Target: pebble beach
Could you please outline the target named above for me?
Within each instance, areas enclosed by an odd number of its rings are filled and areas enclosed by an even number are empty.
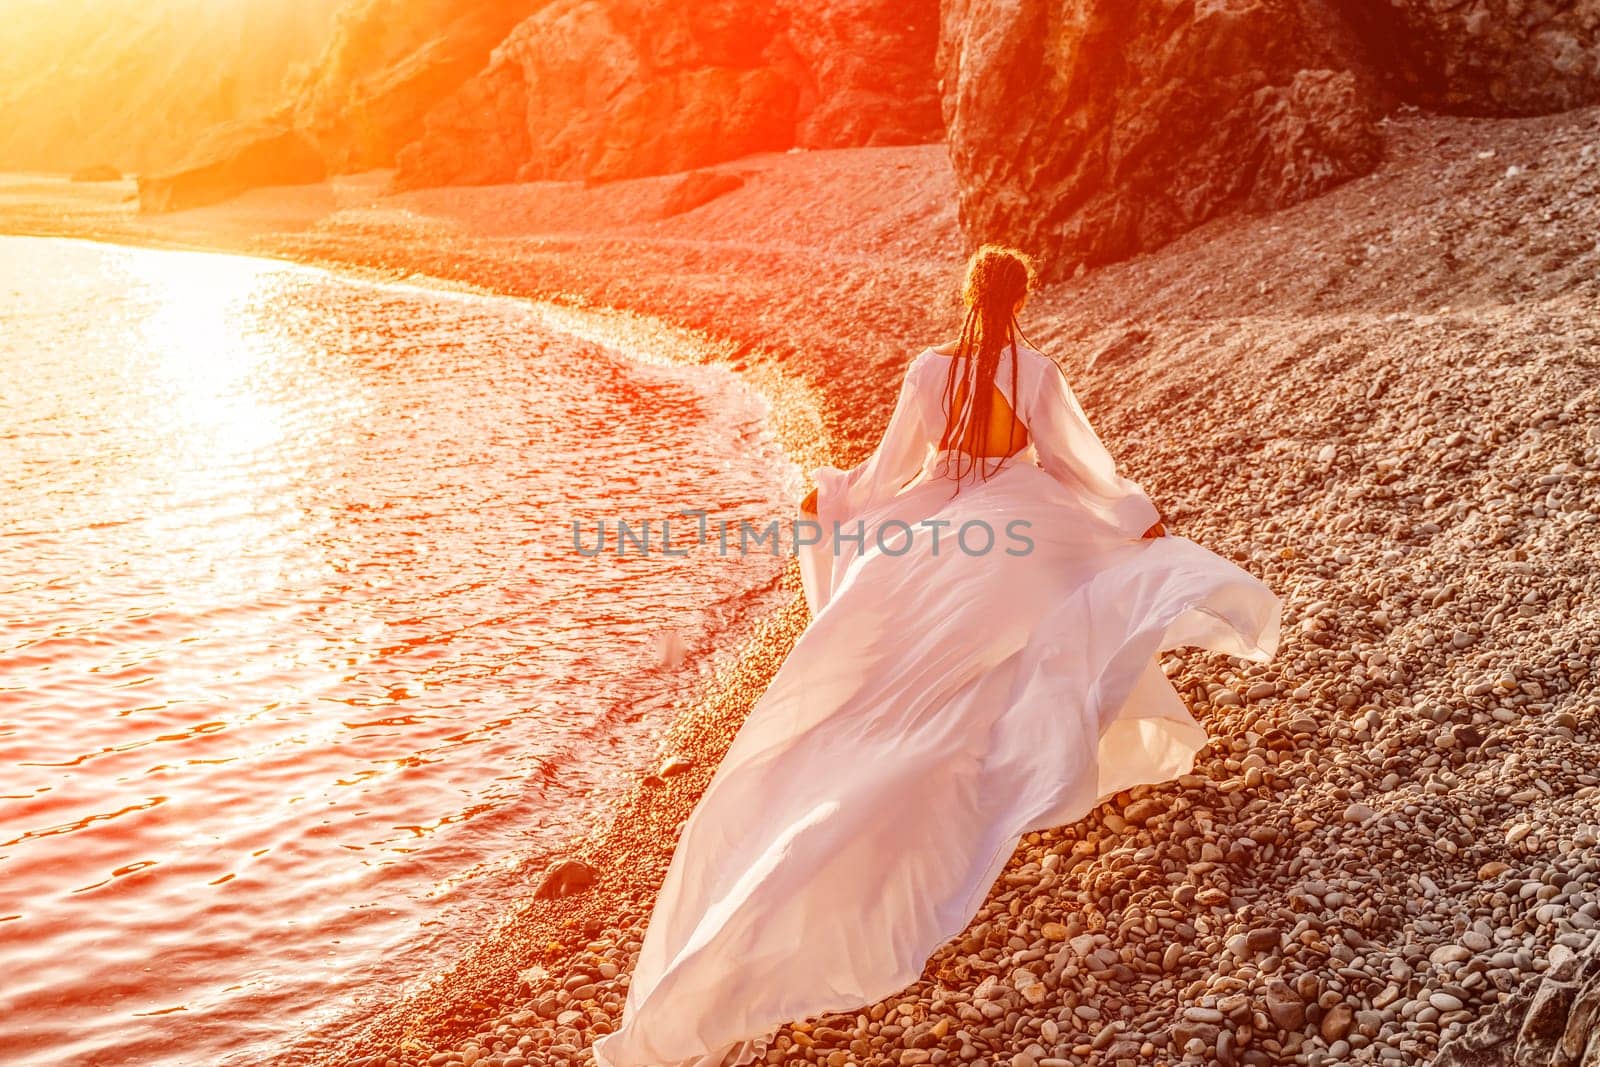
[[[1389,121],[1389,156],[1374,173],[1284,212],[1212,222],[1157,252],[1078,275],[1031,300],[1023,324],[1034,342],[1061,361],[1106,443],[1179,532],[1241,563],[1284,597],[1284,644],[1269,665],[1178,652],[1163,665],[1213,739],[1183,778],[1111,797],[1082,823],[1027,836],[969,928],[934,955],[917,985],[857,1013],[796,1022],[770,1037],[767,1063],[1035,1066],[1591,1063],[1583,1005],[1600,1003],[1594,928],[1600,921],[1600,589],[1600,109],[1527,120],[1475,120],[1404,113]],[[743,184],[694,210],[667,214],[673,178],[584,187],[552,183],[385,194],[380,182],[253,192],[235,203],[162,217],[138,217],[113,189],[66,193],[44,185],[0,188],[0,230],[251,251],[383,276],[430,279],[533,298],[668,359],[728,365],[769,402],[773,430],[795,464],[855,463],[873,448],[910,356],[953,332],[961,254],[948,164],[941,146],[781,154],[725,165]],[[557,862],[528,863],[526,893],[493,928],[465,939],[461,959],[396,1003],[353,1005],[341,1024],[294,1039],[279,1063],[408,1067],[569,1067],[593,1063],[589,1044],[616,1026],[647,916],[675,837],[748,709],[806,622],[793,566],[787,606],[763,619],[735,662],[687,699],[658,756]]]

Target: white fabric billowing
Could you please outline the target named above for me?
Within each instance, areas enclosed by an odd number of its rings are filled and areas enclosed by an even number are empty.
[[[1053,362],[1023,348],[1014,398],[1005,359],[996,381],[1033,436],[1030,447],[953,493],[949,452],[938,451],[946,357],[926,350],[912,363],[880,449],[852,471],[818,470],[820,521],[864,525],[862,544],[829,538],[802,552],[802,571],[814,618],[742,727],[685,828],[662,886],[631,982],[621,1027],[594,1045],[601,1067],[703,1067],[750,1062],[782,1023],[873,1003],[916,982],[929,955],[965,928],[1025,832],[1075,821],[1110,793],[1184,774],[1207,738],[1156,665],[1159,650],[1188,644],[1262,661],[1276,652],[1279,600],[1254,577],[1185,538],[1139,539],[1157,515],[1140,488],[1120,476]],[[962,551],[953,532],[972,522],[986,524],[998,535],[988,552]],[[916,533],[879,540],[870,532],[897,521]],[[1028,550],[1004,531],[1023,522]],[[930,523],[949,522],[939,543],[926,534]]]

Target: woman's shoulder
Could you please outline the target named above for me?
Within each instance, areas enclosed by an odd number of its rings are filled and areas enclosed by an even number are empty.
[[[960,353],[960,340],[954,340],[925,348],[919,353],[917,359],[931,354],[942,357],[953,357]],[[1027,342],[1018,341],[1015,345],[1016,350],[1026,357],[1053,363],[1054,361],[1047,355]]]

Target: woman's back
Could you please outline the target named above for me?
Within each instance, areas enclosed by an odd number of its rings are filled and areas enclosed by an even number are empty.
[[[1011,456],[1026,448],[1030,440],[1028,429],[1000,386],[1000,374],[987,391],[988,418],[961,417],[968,403],[965,368],[956,368],[959,378],[950,409],[947,413],[939,447],[958,450],[975,457],[987,458]],[[959,342],[952,342],[929,350],[945,360],[966,360],[970,358],[958,354]],[[1002,355],[1003,366],[1010,352]]]

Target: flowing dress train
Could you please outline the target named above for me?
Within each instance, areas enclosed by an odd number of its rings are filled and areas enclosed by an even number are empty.
[[[995,382],[1030,433],[1031,445],[953,492],[952,454],[937,447],[946,419],[941,392],[950,358],[926,349],[910,365],[882,444],[851,471],[816,471],[822,541],[801,551],[802,580],[814,617],[742,727],[684,829],[657,900],[630,984],[621,1026],[593,1046],[600,1067],[716,1067],[750,1062],[784,1022],[870,1005],[912,984],[936,948],[965,929],[1025,832],[1073,822],[1111,793],[1185,774],[1207,737],[1159,669],[1155,656],[1164,649],[1190,645],[1263,661],[1277,650],[1280,602],[1244,570],[1182,537],[1139,538],[1158,516],[1140,487],[1121,477],[1054,362],[1030,348],[1004,353]]]

